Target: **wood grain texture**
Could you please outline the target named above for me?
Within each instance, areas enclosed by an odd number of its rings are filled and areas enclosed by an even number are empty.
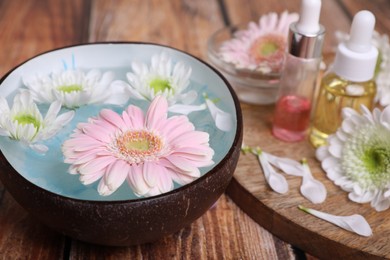
[[[178,0],[166,1],[151,0],[147,1],[136,0],[124,1],[93,0],[89,1],[77,0],[38,1],[4,0],[0,2],[0,38],[3,47],[9,51],[0,54],[0,73],[3,74],[15,65],[40,52],[67,45],[89,41],[146,41],[169,45],[189,52],[197,57],[205,58],[207,39],[215,30],[223,26],[218,1],[182,1]],[[13,200],[0,183],[0,258],[9,259],[57,259],[61,258],[84,259],[194,259],[295,259],[292,247],[272,235],[261,227],[236,206],[229,198],[223,195],[216,205],[191,225],[174,234],[154,243],[131,247],[117,248],[96,246],[72,240],[48,229],[34,220]]]
[[[0,56],[0,72],[1,76],[16,65],[37,54],[51,49],[83,41],[83,33],[86,15],[89,1],[78,0],[36,1],[14,0],[10,1],[0,1],[0,38],[2,49]],[[5,259],[55,259],[62,258],[64,251],[64,244],[65,238],[37,222],[22,209],[6,191],[0,182],[0,258]]]
[[[0,259],[53,259],[62,257],[64,250],[64,242],[65,238],[61,235],[40,224],[28,215],[10,196],[9,193],[0,190]]]
[[[372,0],[368,1],[364,0],[340,0],[346,11],[349,13],[350,17],[353,17],[358,11],[363,10],[368,10],[374,13],[376,17],[376,24],[375,28],[378,32],[383,33],[390,34],[390,21],[389,17],[390,9],[390,1],[386,0]]]
[[[236,208],[235,204],[225,196],[222,196],[214,207],[207,211],[205,215],[189,226],[170,236],[168,236],[159,241],[153,243],[130,247],[122,248],[116,248],[93,246],[77,241],[72,242],[70,257],[74,259],[118,259],[128,258],[129,259],[295,259],[290,246],[284,243],[270,234],[258,225],[253,225],[251,219],[244,213]],[[248,243],[249,238],[257,243]]]
[[[386,220],[390,219],[390,212],[388,211],[378,213],[367,204],[359,204],[351,202],[347,197],[347,193],[340,189],[327,179],[318,162],[314,157],[314,149],[307,140],[299,143],[284,143],[273,137],[270,131],[273,106],[268,107],[243,105],[244,120],[246,127],[244,131],[244,142],[250,146],[260,146],[263,150],[273,154],[298,160],[304,157],[308,159],[314,177],[324,183],[327,188],[328,194],[326,201],[321,204],[313,204],[301,196],[299,190],[301,179],[293,176],[286,176],[289,186],[289,191],[285,194],[279,194],[272,191],[266,183],[261,169],[255,156],[249,154],[241,156],[233,180],[227,191],[236,203],[265,228],[284,240],[318,257],[326,259],[334,258],[341,259],[363,259],[369,257],[390,257],[390,245],[387,240],[390,235],[390,223]],[[374,235],[368,238],[359,236],[316,218],[301,211],[296,207],[301,205],[337,215],[345,215],[360,214],[364,216],[372,227]]]
[[[93,3],[89,41],[145,41],[167,45],[182,50],[187,51],[196,56],[204,58],[206,51],[206,44],[209,37],[215,30],[223,26],[221,17],[219,7],[216,1],[196,1],[186,0],[180,1],[176,0],[168,1],[151,0],[147,1],[139,0],[133,0],[129,1],[123,0],[96,0]]]
[[[1,45],[3,50],[0,54],[0,75],[4,74],[16,65],[37,54],[51,49],[82,42],[85,42],[85,33],[89,15],[89,0],[74,0],[70,1],[64,0],[49,1],[19,0],[11,1],[0,1],[0,31]]]

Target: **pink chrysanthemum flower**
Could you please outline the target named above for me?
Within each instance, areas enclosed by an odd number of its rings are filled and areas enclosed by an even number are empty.
[[[111,194],[119,188],[122,184],[126,180],[137,196],[152,196],[173,190],[173,181],[183,185],[189,183],[200,176],[199,167],[205,167],[213,164],[212,158],[215,152],[209,145],[209,133],[194,130],[194,126],[185,115],[167,117],[168,104],[166,98],[158,95],[152,102],[146,114],[139,108],[131,105],[123,112],[121,116],[113,111],[106,109],[102,110],[97,118],[90,119],[88,123],[80,123],[69,140],[65,141],[62,148],[66,163],[72,164],[69,169],[70,174],[80,174],[80,181],[86,185],[99,180],[98,191],[100,195],[106,196]]]
[[[250,22],[246,30],[237,31],[232,39],[225,42],[221,45],[220,52],[221,57],[225,62],[234,64],[237,68],[242,69],[258,70],[263,73],[279,72],[283,64],[284,57],[287,44],[287,37],[290,24],[298,20],[299,16],[295,13],[289,13],[286,11],[279,16],[275,13],[270,13],[261,17],[260,18],[258,23]]]

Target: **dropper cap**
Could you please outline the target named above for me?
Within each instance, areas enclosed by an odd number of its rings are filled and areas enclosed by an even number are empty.
[[[378,50],[371,44],[375,23],[375,16],[369,11],[364,10],[359,12],[354,16],[351,27],[349,40],[339,44],[332,70],[341,77],[349,81],[360,82],[368,81],[374,77],[375,69],[378,56]]]
[[[289,53],[297,57],[308,59],[314,58],[318,58],[322,56],[322,49],[325,33],[325,28],[319,24],[320,13],[321,9],[321,0],[302,0],[301,4],[300,17],[298,21],[290,25],[289,38]]]

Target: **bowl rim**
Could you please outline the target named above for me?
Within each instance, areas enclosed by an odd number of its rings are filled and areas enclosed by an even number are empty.
[[[237,96],[227,79],[215,68],[200,58],[187,52],[174,47],[152,42],[140,41],[99,41],[95,42],[73,44],[51,49],[37,54],[27,59],[13,67],[0,78],[0,88],[1,90],[1,85],[6,78],[14,71],[26,63],[38,57],[55,51],[77,47],[85,46],[102,45],[147,45],[167,48],[188,56],[198,61],[210,69],[222,79],[230,93],[235,107],[237,124],[236,131],[232,145],[220,162],[202,176],[191,182],[168,192],[153,196],[133,199],[115,200],[89,200],[70,197],[66,196],[47,190],[28,180],[15,169],[8,161],[5,157],[1,149],[0,148],[0,153],[4,160],[10,167],[13,171],[17,173],[16,177],[21,178],[30,184],[40,192],[44,193],[49,196],[55,197],[59,199],[88,204],[93,205],[97,204],[99,205],[133,203],[142,203],[142,202],[158,200],[161,198],[175,194],[187,189],[201,182],[220,169],[231,156],[242,138],[243,132],[243,122],[241,106]],[[7,190],[6,185],[5,188]]]

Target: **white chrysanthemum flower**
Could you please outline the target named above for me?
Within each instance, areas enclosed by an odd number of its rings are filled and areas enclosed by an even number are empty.
[[[382,112],[376,107],[372,113],[365,107],[361,105],[362,115],[350,108],[343,108],[343,121],[340,127],[335,134],[329,136],[327,145],[319,147],[316,152],[317,157],[321,162],[321,166],[326,172],[329,179],[349,193],[348,198],[355,202],[362,203],[371,202],[371,206],[378,211],[387,210],[390,206],[390,106],[386,107]]]
[[[0,96],[0,135],[7,136],[12,139],[20,141],[26,144],[38,152],[43,153],[49,149],[44,145],[38,143],[39,141],[46,140],[54,136],[62,127],[70,122],[74,115],[74,111],[70,111],[57,116],[61,108],[61,103],[58,101],[53,102],[50,106],[45,117],[42,116],[29,91],[24,90],[15,96],[12,108],[9,107],[7,101],[4,97]]]
[[[86,74],[80,70],[65,70],[53,72],[50,76],[35,76],[31,78],[24,78],[23,80],[26,87],[30,90],[35,101],[49,104],[57,100],[59,100],[64,107],[71,108],[75,108],[89,104],[98,104],[103,103],[120,105],[126,103],[129,97],[126,90],[120,86],[110,87],[110,83],[114,80],[114,74],[111,72],[106,72],[103,74],[98,70],[91,70]]]
[[[376,74],[375,79],[377,86],[377,93],[375,98],[375,102],[379,102],[380,105],[385,106],[390,105],[390,49],[389,36],[385,34],[381,34],[374,30],[372,40],[372,44],[377,48],[379,52],[377,64],[376,69]],[[339,32],[341,31],[336,31],[335,35],[337,40],[341,42],[348,40],[349,36],[347,33]]]
[[[186,104],[186,105],[191,104],[196,98],[198,94],[194,91],[186,91],[190,83],[190,78],[192,71],[191,67],[180,61],[173,66],[171,58],[164,52],[152,57],[150,66],[141,62],[134,62],[131,64],[132,72],[127,72],[127,78],[129,82],[128,88],[131,93],[131,96],[137,99],[152,101],[157,96],[161,95],[166,98],[170,106],[171,106],[177,103]],[[119,85],[123,85],[123,82],[115,82]]]

